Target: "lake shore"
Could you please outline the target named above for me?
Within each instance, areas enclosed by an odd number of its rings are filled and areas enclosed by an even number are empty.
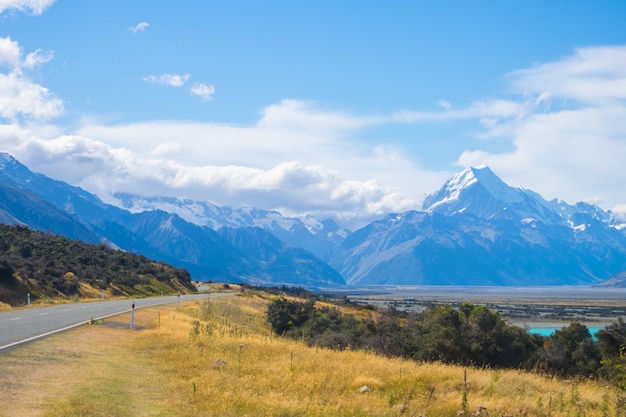
[[[399,310],[421,312],[431,304],[447,304],[457,307],[466,302],[478,305],[483,305],[499,313],[501,317],[511,324],[524,328],[552,328],[559,329],[567,326],[574,322],[579,322],[590,328],[603,328],[614,322],[620,317],[626,317],[626,288],[599,288],[583,286],[563,287],[478,287],[448,286],[393,286],[385,287],[377,286],[350,289],[343,294],[355,303],[368,304],[384,308],[391,306]]]
[[[564,321],[544,320],[532,319],[528,320],[520,319],[512,319],[503,317],[507,323],[527,329],[550,328],[558,329],[569,326],[573,321]],[[617,319],[599,321],[579,320],[575,321],[584,325],[588,328],[605,328],[616,320]]]

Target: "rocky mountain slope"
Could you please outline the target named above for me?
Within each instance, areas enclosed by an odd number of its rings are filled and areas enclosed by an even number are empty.
[[[272,254],[269,260],[260,258],[257,251],[251,252],[230,242],[227,235],[220,234],[208,226],[202,226],[186,221],[178,215],[160,210],[150,210],[132,213],[125,209],[104,203],[96,196],[81,189],[33,172],[6,153],[0,153],[0,196],[4,197],[0,203],[0,218],[4,223],[25,225],[32,229],[49,232],[93,243],[104,243],[111,247],[144,255],[189,270],[195,280],[222,280],[232,282],[248,282],[268,284],[283,284],[320,286],[345,284],[342,276],[312,253],[301,248],[281,242],[277,246],[275,237],[259,239],[259,232],[252,228],[244,228],[240,233],[250,236],[239,239],[256,241],[266,254]]]
[[[323,287],[342,285],[556,285],[596,284],[626,270],[626,223],[609,212],[585,203],[571,205],[559,200],[547,201],[534,191],[508,186],[486,166],[469,168],[453,176],[440,189],[427,197],[421,210],[390,214],[352,233],[330,220],[320,221],[310,216],[286,217],[279,212],[257,208],[238,208],[220,207],[211,203],[166,197],[159,198],[120,194],[114,196],[117,206],[106,204],[97,197],[81,189],[32,172],[9,155],[0,153],[0,222],[26,225],[31,228],[135,252],[188,269],[194,279]]]
[[[572,206],[560,201],[546,201],[535,192],[508,186],[487,167],[483,166],[467,169],[448,180],[440,190],[428,196],[424,202],[423,210],[390,215],[354,233],[345,240],[335,252],[330,264],[342,273],[348,284],[357,285],[385,284],[524,285],[571,285],[596,283],[626,269],[626,239],[623,222],[597,207],[582,203]]]

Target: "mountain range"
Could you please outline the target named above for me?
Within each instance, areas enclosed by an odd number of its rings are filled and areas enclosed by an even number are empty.
[[[9,154],[0,153],[0,223],[25,225],[30,228],[137,253],[187,269],[195,280],[298,285],[312,287],[383,285],[590,285],[599,283],[626,271],[626,222],[596,206],[580,202],[574,205],[558,200],[547,201],[534,191],[508,186],[486,166],[468,168],[449,179],[441,189],[427,196],[422,208],[401,213],[392,213],[353,232],[345,229],[332,220],[318,220],[311,216],[287,217],[276,211],[253,208],[220,207],[211,203],[168,197],[147,197],[120,193],[113,196],[111,205],[85,190],[31,171]]]

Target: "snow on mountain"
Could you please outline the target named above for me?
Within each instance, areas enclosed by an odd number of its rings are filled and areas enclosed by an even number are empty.
[[[187,269],[197,280],[223,280],[227,282],[252,282],[260,284],[281,284],[314,286],[341,285],[345,283],[341,275],[316,255],[300,246],[290,244],[257,227],[240,227],[236,233],[219,233],[211,228],[193,223],[174,213],[177,209],[191,219],[200,216],[210,219],[211,214],[219,223],[230,219],[218,216],[223,213],[236,213],[232,217],[234,224],[243,219],[270,219],[262,210],[242,210],[237,212],[208,204],[199,204],[187,200],[182,205],[178,199],[162,199],[151,205],[139,198],[124,195],[125,202],[135,213],[106,203],[84,190],[31,171],[9,155],[0,153],[0,221],[10,224],[21,224],[33,229],[54,233],[87,242],[107,244],[112,247],[134,252]],[[292,229],[298,232],[301,228],[311,240],[316,240],[303,225],[294,221]],[[273,224],[287,221],[276,212]],[[319,226],[310,219],[307,224],[313,230]],[[170,210],[150,209],[158,204]],[[236,242],[228,240],[237,235]]]
[[[486,192],[503,203],[518,203],[523,199],[521,190],[510,187],[506,184],[489,169],[487,165],[482,165],[477,167],[468,168],[461,172],[456,174],[447,181],[437,194],[428,196],[424,203],[424,209],[427,211],[439,211],[438,208],[447,206],[454,207],[458,204],[468,191],[478,186],[483,187]],[[463,212],[467,207],[457,208],[456,212]],[[449,208],[447,211],[451,215]]]
[[[453,215],[461,213],[470,213],[482,217],[507,218],[516,214],[522,218],[542,216],[535,207],[530,208],[527,204],[521,209],[525,201],[530,197],[522,189],[510,187],[492,172],[486,165],[468,168],[450,178],[439,191],[431,194],[424,199],[423,210],[430,212],[435,212],[447,215]],[[517,208],[512,213],[511,208]]]
[[[345,282],[355,285],[590,285],[626,271],[626,222],[594,205],[581,202],[571,205],[560,200],[547,201],[531,190],[509,186],[485,165],[466,169],[450,178],[441,189],[425,198],[423,210],[390,214],[352,233],[330,220],[321,221],[312,216],[287,217],[274,210],[220,207],[212,203],[171,197],[148,198],[127,194],[114,194],[115,205],[108,204],[86,191],[32,172],[7,154],[0,153],[0,210],[0,221],[20,224],[93,242],[106,242],[187,268],[196,276],[203,278],[312,285],[341,285]]]
[[[571,205],[559,200],[547,201],[534,191],[509,186],[493,173],[487,165],[467,169],[451,177],[442,188],[425,199],[422,212],[413,211],[390,215],[355,232],[340,245],[330,260],[331,266],[340,271],[350,285],[392,284],[423,285],[572,285],[596,283],[626,269],[626,237],[623,221],[596,206],[585,203]]]
[[[134,213],[139,213],[144,211],[161,210],[165,212],[176,214],[191,223],[217,230],[226,227],[232,228],[257,227],[267,230],[286,243],[303,248],[312,252],[323,259],[327,257],[334,246],[345,239],[352,232],[341,228],[332,220],[320,221],[313,216],[307,215],[296,217],[285,217],[279,211],[247,207],[241,208],[220,207],[213,203],[168,197],[145,197],[123,193],[115,193],[112,202],[118,206]]]
[[[548,201],[536,192],[527,189],[509,186],[495,174],[491,170],[486,164],[481,166],[468,168],[450,178],[440,190],[427,196],[423,205],[423,210],[453,216],[463,213],[472,214],[484,219],[499,218],[527,222],[532,219],[547,224],[568,226],[576,230],[580,230],[585,226],[573,220],[574,215],[585,213],[609,226],[613,227],[619,230],[626,229],[626,221],[618,218],[594,205],[582,202],[571,205],[561,200]]]
[[[278,211],[246,207],[236,209],[218,206],[209,202],[199,201],[169,197],[145,197],[123,193],[116,193],[112,196],[115,204],[134,213],[153,210],[162,210],[166,212],[173,213],[190,222],[202,226],[207,226],[213,229],[217,230],[223,227],[259,227],[267,229],[279,228],[289,231],[296,225],[302,225],[312,234],[316,234],[325,229],[324,224],[310,215],[290,218],[284,216]]]

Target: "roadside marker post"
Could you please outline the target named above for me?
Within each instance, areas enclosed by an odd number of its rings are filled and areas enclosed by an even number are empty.
[[[30,308],[31,307],[30,294],[31,293],[27,293],[27,298],[28,308]]]
[[[131,311],[130,328],[130,329],[134,329],[134,321],[135,305],[135,301],[133,301]]]

